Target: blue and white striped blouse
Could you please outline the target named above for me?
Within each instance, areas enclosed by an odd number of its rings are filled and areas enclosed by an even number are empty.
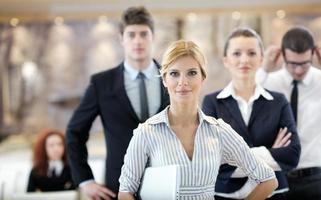
[[[181,174],[180,193],[180,199],[194,199],[213,199],[216,179],[218,174],[219,166],[224,163],[238,166],[252,179],[259,183],[276,177],[273,170],[253,155],[242,137],[238,134],[227,124],[221,120],[217,120],[204,114],[201,110],[198,111],[199,121],[200,122],[195,136],[193,158],[189,159],[180,141],[170,127],[168,117],[168,106],[165,110],[147,120],[145,123],[141,124],[134,130],[134,134],[129,145],[125,156],[120,178],[120,192],[129,192],[136,193],[139,187],[140,183],[145,167],[149,166],[153,167],[171,165],[179,165]]]

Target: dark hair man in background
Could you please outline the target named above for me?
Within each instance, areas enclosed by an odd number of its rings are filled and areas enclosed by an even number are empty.
[[[121,42],[124,49],[124,53],[125,57],[123,62],[115,68],[96,74],[91,77],[90,83],[79,106],[75,111],[67,127],[67,147],[73,179],[82,189],[86,195],[92,199],[109,199],[116,198],[119,186],[119,178],[124,156],[133,132],[140,122],[144,122],[148,117],[153,115],[164,109],[168,104],[168,97],[162,85],[159,75],[159,66],[157,62],[152,59],[152,45],[154,38],[154,26],[152,18],[149,12],[143,7],[130,7],[123,13],[121,21]],[[87,161],[88,157],[86,143],[89,137],[89,132],[93,122],[97,116],[100,116],[103,125],[106,144],[107,154],[105,176],[105,185],[101,185],[95,182],[92,171]]]

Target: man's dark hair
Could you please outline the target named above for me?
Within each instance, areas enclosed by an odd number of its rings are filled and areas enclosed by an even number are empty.
[[[282,39],[282,44],[281,48],[283,56],[285,56],[285,50],[288,49],[298,54],[306,52],[306,51],[311,49],[313,55],[313,51],[315,47],[315,45],[314,40],[311,32],[307,29],[303,27],[296,27],[292,28],[286,32]]]
[[[130,7],[126,10],[123,13],[121,19],[120,30],[122,35],[126,26],[131,25],[146,25],[150,28],[153,33],[154,31],[154,23],[151,15],[145,7],[141,6],[137,7]]]

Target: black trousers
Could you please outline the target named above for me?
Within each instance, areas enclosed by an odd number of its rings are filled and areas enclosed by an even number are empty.
[[[321,173],[306,175],[299,176],[295,177],[291,176],[291,172],[288,176],[289,189],[290,189],[288,193],[287,194],[287,200],[321,200]]]
[[[283,193],[279,193],[281,194],[276,194],[269,198],[266,199],[268,200],[286,200],[286,195]],[[225,198],[223,197],[215,196],[215,200],[237,200],[235,199]]]

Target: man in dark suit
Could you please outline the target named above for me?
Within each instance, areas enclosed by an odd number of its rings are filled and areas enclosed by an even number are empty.
[[[123,163],[123,158],[132,135],[132,131],[149,116],[153,115],[165,108],[168,103],[168,97],[164,90],[159,77],[159,65],[152,59],[151,54],[153,38],[153,21],[149,12],[143,7],[130,7],[123,14],[121,24],[121,41],[124,49],[125,61],[115,68],[93,75],[85,94],[79,106],[74,113],[68,125],[66,138],[68,155],[74,181],[82,188],[85,194],[92,199],[109,199],[116,198],[119,186],[119,181],[118,181]],[[94,180],[93,174],[87,161],[88,157],[86,143],[89,137],[89,131],[96,116],[101,116],[107,147],[107,153],[105,177],[105,186],[97,184]]]

